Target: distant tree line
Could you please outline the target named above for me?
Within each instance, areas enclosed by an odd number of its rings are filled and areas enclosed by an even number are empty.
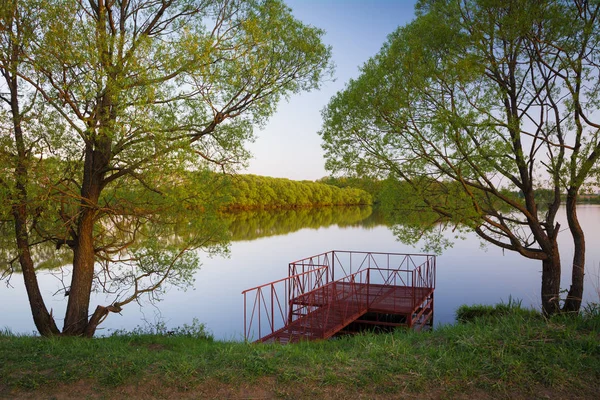
[[[535,200],[539,203],[541,208],[547,207],[553,199],[554,193],[552,189],[538,188],[533,191]],[[578,202],[582,204],[600,204],[600,194],[588,191],[582,191],[578,197]],[[513,191],[512,195],[520,199],[524,199],[524,195],[522,191]],[[560,200],[562,204],[566,204],[567,198],[568,193],[560,193]]]
[[[381,195],[386,186],[386,180],[377,179],[372,177],[365,177],[343,176],[340,177],[329,176],[319,179],[317,182],[341,188],[354,188],[363,190],[370,194],[375,204],[381,202]]]
[[[342,188],[319,182],[307,181],[297,181],[281,178],[276,178],[252,175],[236,175],[224,177],[225,183],[223,187],[227,189],[228,197],[225,209],[230,210],[273,209],[280,209],[329,206],[342,206],[369,205],[373,203],[372,196],[364,190],[351,187]]]
[[[373,197],[373,203],[378,205],[385,211],[391,208],[397,209],[401,207],[403,211],[425,211],[431,207],[417,194],[412,186],[391,176],[384,179],[368,177],[343,176],[339,177],[327,176],[316,181],[341,188],[358,188],[367,192]],[[418,186],[427,187],[430,191],[429,199],[436,198],[436,204],[441,202],[456,201],[461,199],[449,199],[449,195],[453,195],[460,191],[460,184],[456,182],[438,180],[423,176]],[[537,188],[532,191],[536,202],[540,203],[540,208],[545,206],[554,198],[554,190],[545,188]],[[507,188],[500,188],[499,192],[515,201],[523,202],[524,198],[523,192],[519,190],[511,190]],[[581,203],[600,203],[600,195],[593,193],[581,193],[580,197]],[[478,196],[484,195],[479,191],[473,189],[472,193]],[[566,202],[566,193],[561,193],[561,201]],[[502,207],[499,202],[496,207]]]
[[[381,210],[387,213],[399,208],[405,211],[426,211],[429,207],[424,201],[417,196],[412,187],[405,182],[400,181],[392,176],[382,179],[369,176],[360,177],[354,176],[341,176],[339,177],[329,176],[318,179],[318,182],[342,188],[354,188],[363,190],[369,193],[373,199],[373,203],[378,205]],[[454,183],[448,182],[439,182],[424,176],[420,184],[424,186],[430,187],[434,196],[444,202],[450,192],[456,191]]]

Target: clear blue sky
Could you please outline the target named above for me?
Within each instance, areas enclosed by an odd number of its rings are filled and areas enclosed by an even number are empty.
[[[292,8],[294,16],[305,23],[325,30],[324,42],[332,46],[333,60],[336,66],[333,82],[325,82],[321,90],[294,96],[280,103],[276,113],[263,130],[256,130],[257,140],[248,146],[253,155],[246,173],[300,180],[315,180],[327,175],[325,169],[320,137],[317,133],[321,126],[321,111],[337,91],[341,90],[349,79],[358,76],[360,67],[371,57],[377,53],[390,33],[413,19],[415,0],[287,0],[286,3]]]

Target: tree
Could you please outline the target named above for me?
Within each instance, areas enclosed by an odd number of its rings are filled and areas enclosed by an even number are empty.
[[[17,260],[22,270],[36,327],[42,335],[91,335],[110,312],[115,312],[144,293],[154,293],[169,277],[190,278],[189,269],[197,262],[194,250],[219,243],[220,234],[209,211],[217,208],[208,173],[202,185],[189,180],[190,172],[217,168],[232,172],[249,157],[243,145],[252,138],[252,127],[266,122],[281,98],[297,92],[317,88],[329,68],[330,49],[321,42],[322,31],[293,19],[290,9],[278,0],[239,1],[235,0],[7,0],[0,7],[0,71],[4,80],[1,100],[9,109],[2,109],[2,161],[6,161],[1,172],[2,215],[8,215],[17,244],[7,269],[11,270]],[[58,329],[51,311],[47,311],[36,281],[36,255],[42,248],[53,257],[71,254],[72,272],[64,293],[69,295],[63,330]],[[201,225],[195,234],[177,232],[185,221],[180,210],[187,205],[200,214]],[[97,289],[118,293],[113,303],[89,313],[90,293]]]
[[[416,20],[391,34],[378,55],[365,64],[358,79],[352,81],[332,99],[323,113],[325,122],[322,131],[328,166],[331,170],[380,175],[390,174],[409,185],[412,195],[441,217],[472,230],[492,244],[542,262],[541,298],[543,311],[551,315],[561,310],[560,292],[561,261],[557,238],[562,229],[556,218],[562,194],[566,193],[565,211],[575,250],[571,264],[572,280],[562,310],[576,312],[581,307],[585,261],[585,239],[577,215],[578,195],[585,186],[597,183],[600,152],[600,122],[597,117],[600,101],[600,42],[599,2],[583,0],[511,1],[495,0],[444,0],[418,2]],[[550,188],[553,196],[540,198],[536,190]],[[522,197],[511,195],[511,191],[523,193]]]

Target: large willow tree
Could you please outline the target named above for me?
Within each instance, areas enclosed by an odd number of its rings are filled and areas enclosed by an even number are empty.
[[[207,169],[233,170],[248,158],[243,145],[252,139],[253,126],[262,124],[273,113],[280,98],[317,87],[330,66],[330,49],[321,42],[323,31],[300,23],[282,2],[273,0],[7,0],[0,4],[0,99],[4,105],[0,110],[0,208],[3,238],[12,237],[10,248],[3,246],[5,275],[15,269],[22,271],[36,327],[42,335],[91,335],[110,312],[120,312],[123,305],[159,289],[165,281],[180,282],[189,280],[198,261],[194,250],[218,243],[221,232],[210,211],[218,195],[208,183],[198,184]],[[69,297],[63,326],[60,330],[51,311],[46,308],[37,280],[38,268],[68,264],[64,292]],[[116,294],[114,302],[89,310],[91,294],[95,289]],[[181,208],[194,211],[182,218]],[[198,225],[184,229],[194,218]]]
[[[330,170],[393,175],[410,186],[412,194],[443,218],[470,228],[489,243],[542,262],[541,300],[544,312],[579,311],[582,299],[585,262],[585,239],[577,214],[578,197],[586,185],[597,183],[600,145],[600,2],[590,0],[540,1],[500,0],[434,0],[418,2],[416,20],[391,34],[379,54],[365,64],[358,79],[349,82],[344,90],[335,96],[324,111],[323,139]],[[571,236],[574,243],[571,286],[561,304],[561,259],[557,239],[559,234]],[[564,195],[568,226],[560,226],[556,219]],[[549,196],[535,196],[539,189],[548,189]]]

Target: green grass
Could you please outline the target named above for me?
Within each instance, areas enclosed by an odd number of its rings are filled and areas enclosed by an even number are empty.
[[[557,393],[575,393],[584,398],[600,387],[600,315],[591,313],[575,317],[560,316],[547,321],[535,312],[522,309],[518,303],[493,307],[463,307],[458,312],[458,319],[466,322],[425,333],[400,331],[390,334],[367,334],[327,341],[284,346],[212,341],[195,328],[181,329],[172,336],[138,332],[88,340],[75,338],[41,338],[11,335],[8,331],[0,333],[0,399],[3,387],[12,393],[44,392],[51,388],[83,381],[106,391],[108,398],[111,390],[152,381],[169,390],[184,391],[210,381],[234,388],[249,385],[259,389],[268,379],[270,395],[281,397],[309,397],[325,393],[361,393],[368,397],[425,393],[434,393],[450,398],[467,393],[485,393],[492,397],[533,396],[541,390]]]

